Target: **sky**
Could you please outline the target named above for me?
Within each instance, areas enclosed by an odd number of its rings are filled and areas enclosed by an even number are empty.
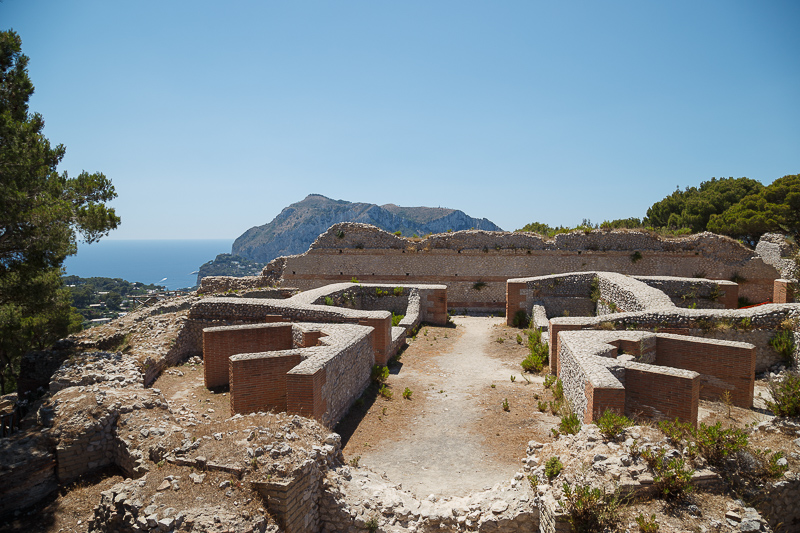
[[[101,172],[111,179],[119,196],[112,203],[123,223],[108,239],[233,239],[248,229],[269,222],[286,206],[312,193],[356,202],[456,208],[512,231],[532,221],[573,226],[581,222],[644,216],[649,206],[676,190],[716,177],[749,177],[768,184],[786,174],[800,174],[800,2],[792,1],[484,1],[175,1],[1,0],[0,29],[15,29],[21,36],[35,90],[29,108],[44,115],[47,139],[68,149],[59,170]]]

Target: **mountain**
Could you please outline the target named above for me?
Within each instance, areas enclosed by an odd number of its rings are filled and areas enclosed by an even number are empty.
[[[266,263],[279,256],[299,254],[305,252],[313,241],[333,224],[341,222],[356,222],[370,224],[390,232],[400,231],[406,236],[472,229],[503,231],[488,219],[478,219],[470,217],[460,210],[428,207],[403,207],[392,204],[380,205],[365,203],[355,203],[342,200],[335,200],[316,194],[310,194],[303,200],[286,207],[268,224],[251,228],[235,240],[232,247],[232,253],[251,260]]]

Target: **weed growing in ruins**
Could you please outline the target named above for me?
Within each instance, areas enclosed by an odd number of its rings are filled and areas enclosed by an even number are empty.
[[[378,518],[373,516],[365,522],[365,526],[367,529],[369,533],[373,533],[377,531],[379,526],[379,522]]]
[[[598,325],[598,329],[603,330],[615,330],[615,323],[613,322],[607,321],[603,321]]]
[[[665,448],[648,449],[641,450],[641,456],[646,461],[653,472],[654,487],[663,498],[673,500],[682,498],[693,490],[692,477],[694,470],[688,467],[685,460],[681,456],[667,460]]]
[[[631,262],[635,264],[636,263],[642,259],[642,255],[640,251],[637,250],[630,256],[631,260]]]
[[[782,329],[775,334],[769,341],[769,345],[787,362],[791,362],[795,351],[794,332],[789,329]]]
[[[349,462],[349,465],[353,467],[358,467],[361,456],[359,455],[351,458]]]
[[[544,383],[544,388],[547,389],[551,387],[555,382],[557,378],[556,377],[556,376],[552,374],[548,374],[545,378]]]
[[[344,238],[345,234],[342,230],[340,230],[336,232],[336,237],[340,239]]]
[[[496,388],[496,386],[493,382],[491,385],[491,388]]]
[[[512,383],[515,382],[516,376],[512,374],[510,377],[510,379]]]
[[[333,298],[329,296],[326,296],[324,300],[325,305],[329,306],[333,306],[334,304]]]
[[[519,328],[524,328],[528,326],[530,322],[530,318],[525,310],[519,309],[521,310],[516,311],[512,319],[512,326]]]
[[[768,387],[772,400],[765,402],[768,408],[777,416],[788,417],[792,417],[800,415],[800,374],[793,371],[788,371],[783,374],[779,380],[770,378],[768,382]]]
[[[503,402],[502,403],[502,409],[507,412],[510,411],[510,406],[508,400],[504,398]]]
[[[708,299],[712,301],[715,301],[719,299],[722,295],[722,294],[721,290],[719,286],[720,285],[714,284],[711,290],[708,295]]]
[[[531,488],[535,490],[539,484],[539,479],[537,475],[533,474],[529,474],[527,477],[528,480]]]
[[[593,487],[589,484],[584,482],[572,486],[565,481],[562,486],[564,494],[564,503],[561,503],[567,513],[569,522],[576,533],[587,533],[604,531],[612,528],[620,519],[619,510],[623,502],[617,492],[607,494],[604,489]]]
[[[403,398],[409,400],[411,399],[413,392],[407,387],[406,387],[403,392],[402,395]]]
[[[549,344],[541,342],[541,330],[535,329],[528,332],[528,345],[530,352],[528,356],[521,363],[523,370],[530,372],[540,372],[549,361]]]
[[[744,331],[750,331],[753,329],[751,317],[745,317],[741,319],[737,325],[737,329]]]
[[[479,280],[473,284],[473,289],[477,291],[479,291],[483,289],[487,286],[487,283]]]
[[[624,415],[620,415],[609,409],[605,410],[596,423],[602,435],[609,440],[615,440],[622,432],[625,428],[633,425],[633,421]]]
[[[392,326],[396,328],[399,324],[405,317],[404,315],[399,315],[392,312]]]
[[[356,283],[356,284],[360,283],[360,282],[354,275],[351,279],[351,283]]]
[[[551,480],[558,476],[563,469],[563,465],[558,456],[553,456],[546,462],[545,467],[545,474],[549,480]]]
[[[554,398],[559,402],[563,402],[564,398],[563,387],[563,383],[560,378],[555,381],[553,389]]]
[[[377,297],[381,297],[385,296],[389,294],[388,290],[386,291],[382,290],[381,288],[377,287],[375,291]]]
[[[601,293],[599,285],[599,276],[594,276],[590,284],[590,297],[591,301],[595,304],[601,299]]]
[[[371,373],[371,378],[372,382],[377,384],[381,384],[385,383],[389,376],[390,372],[387,366],[379,365],[373,365]]]
[[[518,345],[522,345],[523,340],[521,336],[518,333],[516,336],[516,341]]]
[[[575,413],[571,413],[561,418],[559,425],[559,432],[562,434],[569,434],[573,435],[578,433],[581,427],[581,423],[578,417]]]
[[[396,236],[402,236],[402,232],[403,231],[399,230],[392,233]]]
[[[657,533],[659,529],[659,525],[656,520],[656,515],[653,513],[649,519],[640,513],[635,519],[639,527],[640,533]]]
[[[538,401],[537,403],[537,407],[540,412],[544,412],[547,410],[548,404],[546,401]]]
[[[389,400],[393,397],[393,393],[386,384],[382,384],[379,389],[379,394],[386,399]]]
[[[383,407],[382,410],[382,415],[385,416],[387,415],[387,407]]]
[[[748,443],[747,434],[742,429],[734,428],[723,429],[720,422],[708,427],[704,422],[696,428],[690,424],[676,421],[663,421],[659,423],[659,427],[662,431],[674,444],[679,445],[687,441],[690,455],[700,454],[712,465],[721,466],[727,458],[733,456],[747,447]]]
[[[550,410],[552,415],[558,415],[561,410],[562,406],[562,403],[558,401],[549,401],[548,404]]]
[[[500,344],[504,343],[504,339],[502,337],[498,337],[496,340],[496,342]]]
[[[731,413],[733,404],[731,394],[729,390],[726,390],[721,394],[720,399],[721,401],[726,408],[727,412],[727,416],[730,420],[732,418]]]
[[[393,292],[394,296],[402,296],[404,291],[403,287],[394,287]]]

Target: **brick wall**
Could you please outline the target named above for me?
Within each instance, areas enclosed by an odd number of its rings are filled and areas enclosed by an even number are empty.
[[[375,354],[375,364],[386,365],[393,354],[391,352],[391,315],[381,318],[358,318],[358,324],[360,325],[373,327],[372,341]]]
[[[773,303],[794,303],[794,298],[791,281],[784,279],[775,279],[773,287]]]
[[[656,364],[658,365],[695,371],[701,375],[700,399],[718,400],[723,392],[729,391],[734,405],[746,408],[752,407],[754,387],[754,378],[756,359],[756,350],[754,346],[746,343],[705,340],[695,337],[687,338],[676,335],[661,334],[657,335]]]
[[[699,376],[685,376],[678,373],[672,374],[645,364],[629,363],[625,370],[625,415],[630,416],[644,416],[656,420],[677,418],[684,422],[696,424],[698,411],[698,403],[700,384]]]
[[[616,413],[621,414],[625,413],[626,393],[626,389],[615,388],[593,387],[591,383],[587,381],[586,386],[586,394],[588,402],[584,415],[584,423],[590,423],[600,417],[606,410],[610,410]]]
[[[287,412],[323,421],[328,410],[328,404],[322,393],[322,389],[326,382],[326,371],[324,367],[311,374],[304,374],[292,372],[286,375],[287,399]]]
[[[287,380],[286,373],[301,362],[301,356],[299,352],[286,351],[286,352],[240,354],[229,357],[230,402],[231,414],[274,411],[287,411]]]
[[[230,368],[228,360],[233,354],[250,353],[290,349],[293,345],[292,340],[292,325],[287,323],[259,324],[224,327],[207,328],[203,330],[203,346],[205,387],[210,388],[228,385]]]
[[[447,298],[447,290],[443,288],[426,291],[426,300],[424,314],[425,321],[435,325],[446,325],[448,316],[447,311],[448,307]]]

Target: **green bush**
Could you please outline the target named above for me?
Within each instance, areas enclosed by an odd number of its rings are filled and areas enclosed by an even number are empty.
[[[619,415],[611,410],[606,410],[596,422],[596,424],[605,438],[609,440],[614,440],[620,435],[624,428],[629,427],[633,425],[633,421],[623,415]]]
[[[585,483],[581,483],[571,486],[565,482],[562,487],[564,494],[564,508],[574,532],[579,533],[587,533],[600,532],[612,529],[616,523],[620,521],[619,509],[621,505],[621,500],[617,493],[609,493]]]
[[[545,376],[544,384],[544,388],[547,389],[551,387],[555,382],[557,378],[556,377],[556,376],[552,374],[548,374],[550,375]]]
[[[402,320],[404,319],[404,315],[396,315],[393,311],[392,314],[392,325],[393,327],[397,327]]]
[[[379,365],[373,365],[371,373],[371,378],[372,382],[379,384],[383,384],[388,379],[389,375],[389,370],[387,366]]]
[[[578,417],[575,413],[571,413],[561,418],[559,425],[559,429],[560,433],[565,434],[576,434],[580,431],[581,423]]]
[[[766,405],[777,416],[788,417],[792,417],[800,415],[800,373],[793,371],[789,371],[784,373],[780,380],[770,379],[768,383],[769,390],[772,397],[772,401],[766,401]]]
[[[553,456],[546,462],[545,467],[545,475],[551,480],[558,476],[563,469],[563,465],[560,460],[558,456]]]
[[[545,401],[539,401],[538,400],[537,407],[540,412],[544,412],[546,411],[548,407],[548,403]]]
[[[555,381],[555,384],[553,388],[553,392],[554,396],[557,401],[562,402],[564,399],[563,387],[563,383],[560,378]]]
[[[743,430],[736,428],[723,429],[720,422],[708,427],[704,422],[696,428],[690,424],[676,421],[660,421],[659,426],[662,431],[675,445],[679,445],[686,441],[691,455],[700,454],[712,465],[720,466],[728,458],[747,448],[748,444],[747,434]]]
[[[792,357],[795,351],[794,332],[791,330],[786,329],[778,331],[770,340],[768,344],[787,362],[792,362]]]
[[[407,386],[403,391],[402,396],[405,400],[406,399],[410,400],[413,393],[412,392]]]
[[[334,302],[331,296],[326,296],[324,300],[325,304],[325,305],[332,306],[334,305]]]
[[[386,384],[381,384],[379,391],[378,391],[381,396],[387,399],[391,399],[393,395],[393,393],[388,387]]]
[[[541,342],[541,330],[535,329],[528,332],[528,342],[529,354],[521,363],[523,370],[530,372],[540,372],[549,362],[549,344]]]
[[[403,287],[395,287],[393,290],[394,297],[395,296],[402,296],[402,295],[404,291]]]
[[[660,495],[666,499],[673,500],[682,498],[693,490],[692,481],[693,469],[687,467],[685,459],[681,458],[674,458],[668,461],[665,456],[666,451],[663,447],[654,450],[646,449],[641,451],[641,455],[653,471],[654,487]]]

